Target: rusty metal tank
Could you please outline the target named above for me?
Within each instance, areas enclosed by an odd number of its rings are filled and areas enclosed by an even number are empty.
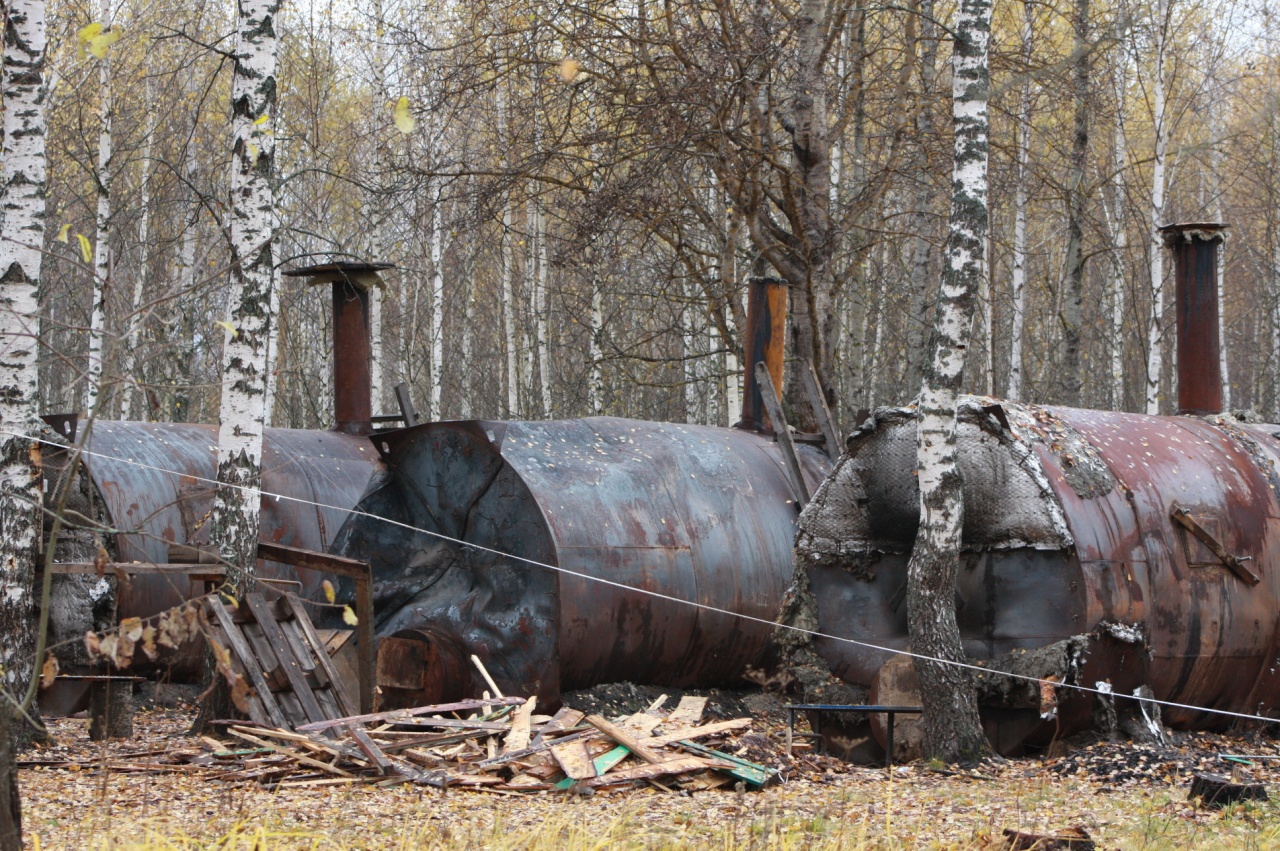
[[[1179,410],[1199,416],[1156,416],[1028,405],[982,397],[965,398],[958,415],[958,464],[964,483],[964,524],[956,608],[966,655],[994,667],[1128,695],[1147,685],[1158,699],[1198,708],[1165,707],[1163,721],[1177,728],[1223,727],[1232,719],[1202,710],[1274,714],[1280,699],[1280,474],[1280,427],[1210,412],[1220,408],[1215,253],[1223,238],[1221,224],[1190,224],[1163,229],[1177,256],[1178,366]],[[805,582],[823,634],[815,646],[839,679],[876,689],[884,663],[908,646],[905,601],[907,565],[919,522],[915,412],[909,408],[880,408],[848,439],[848,452],[803,514],[797,548],[797,580]],[[1063,689],[1056,719],[1043,722],[1037,689],[999,676],[982,676],[978,692],[989,699],[988,732],[1005,751],[1087,726],[1097,706],[1095,695]],[[880,651],[841,638],[884,647]]]
[[[956,612],[967,656],[986,660],[1086,635],[1071,681],[1091,686],[1104,681],[1121,695],[1147,683],[1161,700],[1239,712],[1270,711],[1280,702],[1280,679],[1273,668],[1280,651],[1280,503],[1277,499],[1280,426],[1244,424],[1230,416],[1164,417],[1024,405],[973,398],[961,413],[959,463],[965,482],[966,519]],[[908,649],[905,592],[907,564],[918,520],[914,467],[915,420],[910,409],[881,409],[850,438],[850,452],[805,512],[799,544],[823,633],[890,648],[882,652],[824,637],[816,646],[837,677],[869,687],[892,652]],[[1065,692],[1061,718],[1068,725],[1086,724],[1093,709],[1092,696]],[[1198,711],[1173,709],[1164,718],[1175,727],[1222,725],[1225,719]]]
[[[598,417],[546,422],[448,422],[425,424],[374,438],[385,465],[337,538],[335,551],[373,564],[382,705],[418,704],[478,694],[486,687],[468,660],[477,654],[505,693],[538,694],[545,705],[558,703],[560,691],[620,680],[659,684],[715,686],[738,682],[748,665],[760,665],[769,652],[773,618],[787,586],[798,506],[776,443],[766,435],[734,429]],[[802,445],[798,451],[807,482],[815,486],[831,466],[824,452]]]

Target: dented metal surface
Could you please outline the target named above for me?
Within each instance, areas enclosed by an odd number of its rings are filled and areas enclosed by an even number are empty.
[[[378,636],[402,639],[384,644],[379,668],[395,677],[400,700],[421,702],[479,693],[485,687],[465,659],[477,653],[505,692],[539,695],[546,705],[557,703],[560,691],[618,679],[680,686],[732,683],[767,654],[778,602],[786,588],[797,511],[776,442],[741,430],[604,418],[546,422],[447,422],[426,424],[373,438],[387,465],[336,541],[336,551],[373,564]],[[824,453],[800,447],[806,478],[815,487],[831,466]],[[437,672],[406,679],[406,665],[390,653],[433,661]],[[690,606],[682,600],[750,616],[753,620]]]
[[[116,558],[124,562],[167,563],[169,545],[208,543],[208,518],[212,503],[212,481],[216,476],[217,428],[211,425],[99,421],[93,425],[83,458],[115,528]],[[262,496],[261,540],[304,549],[325,551],[373,475],[378,455],[366,438],[323,431],[267,429],[264,436],[263,494],[280,494],[294,499]],[[118,591],[119,617],[151,615],[182,600],[192,589],[172,587],[167,577],[138,576]],[[300,580],[309,588],[316,586],[320,578],[271,561],[262,565],[263,576]]]
[[[978,424],[994,400],[973,399],[961,419],[960,467],[965,474],[966,523],[956,611],[967,655],[989,660],[1085,635],[1089,649],[1069,679],[1090,686],[1103,682],[1122,695],[1148,683],[1158,699],[1208,708],[1271,714],[1280,700],[1280,679],[1275,670],[1280,653],[1280,575],[1280,512],[1275,465],[1280,458],[1280,427],[1244,424],[1227,415],[1200,418],[1165,417],[1000,403],[1005,416]],[[798,564],[806,564],[822,631],[900,650],[906,648],[905,576],[913,525],[887,537],[885,498],[893,478],[915,493],[912,469],[886,436],[891,417],[881,417],[849,442],[851,454],[884,455],[863,460],[861,469],[877,472],[863,503],[840,495],[841,505],[867,516],[847,527],[867,529],[864,540],[833,543],[821,537],[823,505],[839,496],[829,482],[802,519]],[[1019,466],[997,461],[1000,453],[1016,454],[1018,446],[1029,450],[1050,491],[1038,498],[1056,505],[1070,532],[1060,547],[1004,546],[991,538],[990,520],[968,522],[971,509],[983,519],[1002,513],[1003,488],[1017,486],[1006,472]],[[870,684],[890,654],[822,639],[816,645],[837,675],[853,683]],[[1088,694],[1063,692],[1060,727],[1022,723],[1021,740],[1088,725],[1096,704]],[[1201,711],[1168,709],[1164,720],[1176,727],[1222,726],[1224,719]],[[968,432],[1006,432],[1008,440],[963,439]],[[1183,511],[1205,533],[1198,536],[1174,515]],[[1255,585],[1229,561],[1237,560],[1261,580]],[[981,470],[1003,471],[997,477],[974,475]]]

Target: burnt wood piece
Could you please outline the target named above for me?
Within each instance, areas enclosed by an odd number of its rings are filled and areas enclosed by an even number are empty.
[[[1096,845],[1083,829],[1076,827],[1054,834],[1035,834],[1005,829],[1003,833],[1008,851],[1094,851]]]
[[[801,366],[801,374],[808,399],[819,422],[826,453],[833,460],[841,456],[841,447],[835,422],[818,379],[813,360],[806,360]]]
[[[1259,783],[1234,782],[1226,776],[1210,773],[1195,773],[1188,796],[1190,800],[1199,797],[1204,807],[1221,808],[1237,801],[1246,800],[1266,801],[1269,797],[1264,785]]]
[[[755,374],[763,390],[762,395],[763,404],[773,422],[779,424],[774,433],[780,448],[786,470],[791,481],[799,508],[803,508],[808,502],[811,496],[803,475],[795,445],[789,430],[769,372],[763,361],[755,365]]]

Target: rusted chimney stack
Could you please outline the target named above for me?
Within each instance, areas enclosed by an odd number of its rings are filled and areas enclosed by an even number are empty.
[[[307,285],[331,284],[333,305],[334,414],[336,431],[352,434],[368,434],[372,432],[372,356],[369,302],[370,289],[384,285],[378,273],[395,266],[388,263],[361,263],[345,261],[311,266],[282,273],[294,277],[308,277]]]
[[[1220,360],[1219,307],[1217,289],[1218,254],[1228,225],[1219,223],[1185,223],[1163,226],[1160,230],[1165,244],[1174,253],[1175,279],[1178,413],[1183,414],[1209,414],[1222,412],[1223,393]]]
[[[749,280],[749,285],[746,334],[744,339],[745,379],[741,419],[736,428],[772,434],[773,429],[764,406],[761,387],[755,376],[755,364],[762,361],[766,364],[777,393],[781,397],[784,358],[787,291],[785,282],[773,277],[756,277]]]

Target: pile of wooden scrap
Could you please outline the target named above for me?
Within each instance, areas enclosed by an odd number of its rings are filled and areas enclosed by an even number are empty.
[[[217,771],[219,779],[257,781],[275,788],[348,783],[370,783],[382,786],[410,783],[443,788],[461,787],[512,793],[562,790],[588,796],[597,790],[649,784],[666,789],[708,789],[732,783],[758,790],[779,780],[778,772],[709,747],[727,734],[749,727],[749,718],[701,724],[706,697],[685,696],[670,713],[662,713],[662,699],[643,712],[612,720],[564,707],[553,716],[535,715],[536,699],[501,697],[369,714],[309,723],[291,731],[250,724],[228,724],[227,731],[238,747],[205,738],[209,751],[193,761]]]

